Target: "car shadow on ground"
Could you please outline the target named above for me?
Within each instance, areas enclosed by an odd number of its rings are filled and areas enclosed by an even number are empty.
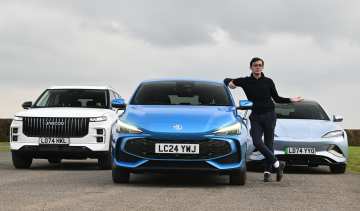
[[[300,166],[288,166],[288,164],[285,168],[284,173],[289,174],[331,174],[329,167],[325,166],[314,167]],[[257,172],[262,173],[264,169],[263,166],[264,165],[260,162],[256,163],[247,163],[247,170],[253,172]]]

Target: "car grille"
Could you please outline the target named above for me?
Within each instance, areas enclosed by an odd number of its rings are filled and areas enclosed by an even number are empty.
[[[66,118],[44,117],[24,117],[23,122],[23,132],[26,136],[31,137],[82,137],[88,134],[89,122],[89,118]]]
[[[220,140],[186,140],[165,140],[143,139],[131,139],[126,142],[125,147],[125,151],[131,154],[142,157],[150,159],[210,159],[226,155],[231,152],[231,148],[230,144],[226,141]],[[184,144],[188,143],[189,144],[199,144],[199,150],[200,148],[199,154],[159,154],[155,153],[155,143],[177,143]]]

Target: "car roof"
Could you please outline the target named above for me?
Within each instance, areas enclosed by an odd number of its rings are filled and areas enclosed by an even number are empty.
[[[48,89],[92,89],[109,90],[113,90],[113,88],[109,86],[52,86]]]
[[[140,83],[148,83],[165,82],[197,82],[212,83],[221,85],[225,85],[224,84],[221,80],[221,82],[213,80],[198,79],[180,78],[166,78],[162,79],[155,79],[145,80]]]
[[[296,103],[304,104],[308,104],[315,105],[315,104],[318,105],[319,103],[317,101],[313,100],[304,99],[303,101],[299,102]],[[280,105],[282,104],[276,103],[276,105]]]

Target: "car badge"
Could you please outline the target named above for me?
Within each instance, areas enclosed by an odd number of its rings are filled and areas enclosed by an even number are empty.
[[[180,124],[176,124],[172,125],[172,129],[173,127],[175,130],[179,130],[178,131],[183,129],[182,125]]]

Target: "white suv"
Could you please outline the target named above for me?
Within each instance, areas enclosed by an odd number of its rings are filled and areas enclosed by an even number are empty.
[[[111,133],[111,127],[115,124],[118,117],[116,110],[112,108],[111,103],[112,100],[120,97],[118,93],[109,87],[79,86],[56,86],[45,90],[35,102],[26,102],[22,105],[25,110],[16,114],[10,128],[10,144],[12,155],[13,165],[17,168],[30,168],[33,158],[48,159],[49,163],[60,163],[62,159],[77,159],[96,158],[100,169],[111,169],[111,163],[110,143]]]

